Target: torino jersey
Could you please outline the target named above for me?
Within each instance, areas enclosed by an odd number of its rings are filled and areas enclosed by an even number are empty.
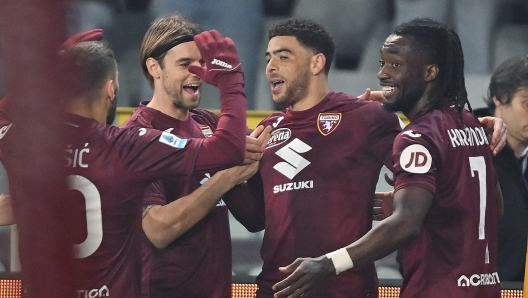
[[[140,297],[140,277],[141,271],[140,250],[142,195],[149,184],[168,175],[190,175],[198,168],[205,170],[216,170],[220,166],[227,167],[238,163],[241,159],[224,156],[218,156],[214,161],[201,158],[202,154],[213,155],[212,146],[208,146],[203,139],[182,139],[166,132],[136,127],[124,129],[102,125],[93,120],[74,115],[67,115],[67,134],[68,146],[66,152],[66,158],[69,186],[72,191],[72,212],[76,212],[80,225],[75,241],[76,266],[81,274],[79,280],[83,282],[78,288],[78,297]],[[216,138],[210,140],[221,141]]]
[[[394,146],[393,159],[395,166],[395,191],[410,186],[421,186],[430,190],[434,195],[433,201],[417,239],[402,249],[403,255],[404,280],[400,297],[500,297],[500,286],[496,267],[497,249],[497,221],[498,217],[497,194],[497,177],[494,169],[486,135],[475,116],[464,110],[463,115],[464,125],[460,124],[459,116],[454,108],[446,105],[412,121],[396,139]]]
[[[288,276],[279,272],[278,268],[292,263],[297,257],[318,257],[352,243],[371,229],[373,197],[382,164],[390,166],[391,150],[395,136],[401,131],[398,116],[384,110],[379,103],[364,101],[342,93],[331,93],[310,110],[295,112],[288,109],[284,112],[276,112],[261,123],[275,127],[260,164],[266,210],[265,231],[261,252],[264,263],[262,271],[256,280],[259,287],[257,297],[273,297],[272,285]],[[375,268],[373,264],[354,268],[326,280],[314,297],[377,297],[378,286]]]
[[[193,227],[173,242],[163,249],[157,249],[143,233],[142,254],[142,297],[148,298],[165,297],[209,297],[226,298],[231,297],[232,269],[231,244],[227,206],[221,200],[213,210]],[[143,102],[130,118],[124,125],[148,127],[166,131],[171,131],[180,136],[188,138],[209,138],[217,127],[218,116],[203,109],[190,110],[191,116],[187,121],[181,121],[148,107]],[[191,193],[207,180],[214,172],[197,174],[190,176],[168,177],[149,186],[143,197],[143,205],[165,205]]]

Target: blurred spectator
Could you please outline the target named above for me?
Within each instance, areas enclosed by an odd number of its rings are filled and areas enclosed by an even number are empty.
[[[499,5],[499,0],[465,0],[461,1],[451,0],[394,0],[395,10],[394,24],[398,24],[416,17],[428,17],[451,25],[457,31],[462,43],[463,51],[465,54],[465,73],[485,74],[490,72],[491,58],[491,42],[497,19],[497,9]]]
[[[324,26],[332,35],[336,46],[335,67],[339,69],[357,69],[362,55],[368,41],[372,37],[377,26],[381,24],[380,19],[390,18],[392,14],[392,2],[388,0],[334,0],[330,2],[317,0],[297,0],[293,9],[292,16],[299,18],[306,18],[317,22]],[[376,44],[376,53],[379,53],[379,43]],[[384,38],[387,36],[383,34]]]
[[[149,12],[151,0],[73,0],[68,2],[69,8],[67,18],[69,35],[90,30],[96,28],[102,28],[105,32],[105,39],[109,41],[113,46],[121,74],[120,77],[120,96],[117,104],[120,106],[136,106],[142,100],[141,95],[142,91],[141,86],[143,79],[141,70],[138,66],[139,47],[141,43],[141,38],[148,27],[151,19],[150,10]]]
[[[252,110],[255,106],[255,98],[256,80],[258,61],[265,58],[260,48],[263,33],[264,17],[263,1],[257,0],[197,0],[189,1],[167,0],[158,0],[153,11],[155,17],[161,17],[172,13],[176,13],[185,17],[191,21],[198,24],[202,30],[207,30],[216,29],[224,36],[229,37],[235,42],[245,75],[245,91],[248,102],[247,108]]]
[[[490,114],[502,119],[508,127],[506,147],[493,159],[498,176],[504,199],[504,216],[499,220],[498,235],[498,271],[501,281],[523,281],[527,248],[528,220],[528,186],[527,157],[528,137],[528,57],[514,57],[505,61],[493,72],[489,86],[487,99],[488,109],[479,109],[474,111],[480,116]]]

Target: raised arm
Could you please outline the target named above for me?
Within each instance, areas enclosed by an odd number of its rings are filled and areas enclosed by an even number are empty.
[[[210,165],[216,163],[226,165],[218,168],[224,168],[242,164],[244,160],[244,155],[246,132],[246,99],[244,91],[244,79],[241,64],[233,41],[229,38],[223,38],[217,30],[203,32],[195,36],[194,39],[205,63],[205,67],[189,66],[189,71],[198,75],[206,82],[219,88],[221,105],[221,113],[217,128],[212,137],[204,140],[195,163],[195,171],[211,171]]]

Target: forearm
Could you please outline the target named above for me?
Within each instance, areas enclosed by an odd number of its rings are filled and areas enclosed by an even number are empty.
[[[207,215],[215,206],[224,194],[240,181],[227,172],[221,171],[214,175],[204,184],[190,194],[174,201],[166,205],[151,205],[144,211],[142,225],[146,235],[153,244],[159,248],[164,248],[187,231]]]
[[[236,84],[225,87],[225,91],[221,89],[221,113],[217,127],[213,136],[204,140],[197,157],[195,169],[196,172],[201,172],[224,169],[234,166],[242,164],[244,160],[247,127],[246,122],[246,100],[243,87],[239,84]],[[214,164],[217,168],[211,169],[210,164]]]
[[[393,215],[382,221],[365,235],[357,241],[346,247],[349,254],[355,266],[359,266],[370,263],[382,258],[395,251],[405,244],[415,239],[419,235],[420,226],[413,225],[406,222],[397,216]]]

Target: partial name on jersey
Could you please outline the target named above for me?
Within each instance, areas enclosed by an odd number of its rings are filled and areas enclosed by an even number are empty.
[[[184,148],[187,142],[187,139],[183,139],[178,137],[177,136],[170,133],[164,132],[161,133],[159,140],[160,142],[176,148],[180,148],[180,149]]]
[[[452,147],[463,146],[478,146],[488,144],[488,142],[485,131],[482,127],[467,127],[463,129],[452,129],[446,130],[451,142]]]
[[[340,123],[342,117],[341,113],[321,113],[318,115],[318,119],[317,124],[319,132],[324,136],[326,136],[333,132],[337,127]]]

